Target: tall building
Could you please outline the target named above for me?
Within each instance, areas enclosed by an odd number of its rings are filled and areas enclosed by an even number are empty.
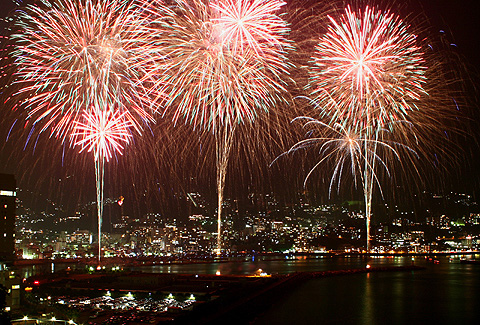
[[[15,211],[16,189],[16,181],[14,175],[6,174],[0,174],[0,262],[9,263],[13,262],[15,254],[15,235],[14,231],[15,227]]]
[[[13,262],[15,255],[15,235],[14,231],[15,225],[16,185],[16,181],[14,175],[4,174],[0,174],[0,285],[6,288],[7,292],[5,312],[19,308],[20,304],[21,281],[18,273],[13,266]]]

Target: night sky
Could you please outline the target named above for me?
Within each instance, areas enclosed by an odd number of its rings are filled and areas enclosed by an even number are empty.
[[[5,144],[7,130],[16,117],[10,112],[3,112],[0,152],[0,173],[15,173],[18,186],[27,192],[31,192],[37,203],[45,202],[40,196],[73,206],[95,200],[93,164],[88,157],[76,157],[75,152],[67,147],[63,148],[60,143],[48,144],[56,139],[40,139],[38,147],[34,153],[32,147],[28,147],[23,151],[22,142],[11,139]],[[477,170],[480,170],[479,138],[477,132],[477,121],[480,115],[478,111],[478,90],[475,94],[475,85],[478,84],[480,67],[480,21],[478,17],[480,10],[480,3],[475,0],[456,1],[442,0],[411,0],[408,8],[411,12],[424,10],[431,21],[432,30],[444,31],[446,37],[450,40],[455,52],[464,58],[463,62],[469,74],[468,100],[467,115],[470,120],[471,136],[460,141],[465,157],[456,157],[460,161],[458,169],[452,173],[452,179],[460,180],[454,189],[471,191],[478,196],[480,184]],[[159,199],[163,207],[172,205],[168,198],[177,195],[183,191],[203,191],[209,187],[212,193],[210,199],[214,199],[213,168],[194,169],[192,174],[188,166],[198,163],[192,156],[204,153],[209,149],[199,148],[187,154],[186,165],[179,169],[173,162],[165,161],[157,162],[156,169],[171,170],[160,176],[156,175],[153,168],[149,174],[148,158],[153,154],[147,152],[148,146],[139,143],[137,148],[127,148],[124,157],[118,157],[118,164],[107,169],[106,197],[126,196],[126,203],[129,197],[124,192],[134,193],[135,200],[139,201],[148,196],[143,192],[147,182],[149,189],[157,183],[159,188],[171,188],[160,195],[151,196],[149,204],[156,205],[155,200]],[[239,177],[233,176],[227,184],[227,194],[233,191],[229,187],[241,188],[243,192],[251,190],[248,184],[234,184],[238,180],[245,182],[254,177],[257,189],[261,177],[271,177],[274,173],[259,171],[250,176],[245,171]],[[290,182],[302,184],[301,176],[293,177],[290,172],[289,176],[282,175],[283,182],[265,180],[266,186],[260,191],[267,191],[271,184],[275,188],[284,188]],[[14,7],[11,1],[0,0],[0,12],[4,15]],[[130,150],[137,150],[136,156],[142,158],[139,163],[127,158]],[[209,174],[200,181],[190,179],[201,173]],[[139,171],[137,175],[123,176],[131,170]],[[72,213],[74,208],[70,208],[67,212]],[[444,184],[447,191],[450,184]],[[122,189],[123,185],[129,190]]]

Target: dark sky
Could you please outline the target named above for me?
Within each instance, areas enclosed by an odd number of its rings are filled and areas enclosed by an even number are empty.
[[[457,46],[460,52],[466,56],[467,60],[478,67],[480,60],[480,38],[479,34],[480,30],[480,20],[478,19],[480,12],[480,2],[473,0],[454,1],[446,0],[420,0],[428,16],[437,27],[451,33],[454,42]]]

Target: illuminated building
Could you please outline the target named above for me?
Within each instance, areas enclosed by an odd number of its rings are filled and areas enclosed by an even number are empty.
[[[16,182],[14,175],[4,174],[0,174],[0,261],[7,263],[12,263],[15,255],[15,248],[14,244],[15,240],[15,235],[14,231],[15,225],[15,210],[16,188]]]
[[[15,235],[14,230],[15,224],[16,182],[14,175],[4,174],[0,174],[0,285],[4,286],[7,289],[6,310],[18,308],[20,304],[20,279],[16,271],[11,267],[15,256]]]

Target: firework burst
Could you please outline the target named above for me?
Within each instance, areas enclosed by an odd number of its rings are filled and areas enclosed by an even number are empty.
[[[121,154],[124,146],[129,143],[132,138],[130,131],[134,126],[133,122],[126,118],[126,113],[119,113],[118,111],[95,109],[83,113],[83,121],[75,121],[73,130],[70,136],[74,146],[80,146],[80,153],[85,150],[94,152],[96,181],[97,187],[97,205],[98,227],[98,255],[100,261],[101,251],[101,231],[103,211],[104,193],[104,162],[109,160],[115,152]]]
[[[151,9],[152,30],[158,37],[155,47],[160,49],[158,69],[153,72],[157,77],[156,86],[157,100],[162,99],[167,111],[174,109],[174,120],[178,121],[182,117],[192,125],[205,129],[211,129],[255,119],[257,110],[265,111],[278,101],[285,101],[282,95],[287,92],[287,83],[280,78],[287,74],[289,66],[285,54],[292,47],[284,38],[288,30],[286,22],[276,16],[273,10],[277,10],[282,3],[277,1],[251,1],[239,0],[223,2],[191,1],[173,1],[172,10],[162,2],[153,1]],[[264,6],[253,11],[247,10],[237,12],[236,9],[247,8],[256,8],[261,3],[265,4],[274,3],[278,5]],[[242,24],[242,17],[247,21],[257,21],[257,24]],[[277,17],[267,19],[263,22],[259,17]],[[237,21],[230,20],[235,13]],[[247,40],[239,39],[243,35]],[[270,31],[272,25],[277,27]]]
[[[153,121],[146,110],[149,106],[143,85],[139,81],[145,76],[150,58],[144,47],[145,38],[137,27],[145,21],[138,8],[127,2],[115,0],[107,1],[86,0],[74,1],[57,0],[52,2],[44,1],[17,11],[17,24],[11,38],[15,43],[14,56],[16,68],[14,86],[17,90],[13,97],[28,111],[28,117],[35,124],[43,124],[42,131],[49,129],[55,136],[66,139],[74,126],[73,122],[81,116],[84,109],[92,106],[103,107],[117,107],[138,128],[141,124],[140,120]]]
[[[270,60],[282,64],[277,47],[281,48],[290,47],[283,36],[289,32],[284,20],[276,14],[280,11],[286,2],[276,0],[272,1],[258,0],[244,1],[234,0],[212,2],[211,7],[217,18],[212,19],[215,24],[216,32],[222,43],[228,46],[234,54],[244,55],[246,51],[253,51],[258,55],[262,55],[262,60]]]
[[[363,187],[367,236],[367,251],[370,251],[370,235],[371,205],[374,187],[379,183],[376,173],[377,165],[383,165],[388,172],[386,161],[380,158],[379,152],[387,151],[399,158],[396,148],[401,144],[385,141],[387,128],[391,134],[400,133],[404,135],[413,130],[408,120],[409,112],[418,111],[417,104],[429,96],[424,88],[427,80],[425,62],[416,35],[410,32],[410,27],[394,14],[367,7],[356,12],[347,7],[344,13],[336,17],[328,16],[329,24],[327,31],[320,38],[315,49],[308,88],[311,89],[311,99],[315,107],[321,110],[320,115],[328,122],[322,126],[327,130],[334,131],[335,138],[328,137],[303,140],[291,149],[295,150],[319,141],[324,143],[321,147],[321,152],[330,147],[330,152],[321,159],[314,169],[329,157],[333,157],[336,162],[330,188],[334,179],[342,174],[344,163],[349,160],[353,175],[360,174]],[[402,149],[412,150],[406,144]],[[310,121],[306,125],[319,123]]]
[[[315,50],[311,75],[312,96],[317,106],[323,108],[332,121],[341,121],[356,125],[361,129],[386,126],[392,122],[405,119],[409,111],[416,110],[418,101],[427,95],[424,89],[426,69],[422,51],[418,45],[417,36],[409,31],[409,26],[394,14],[388,11],[384,12],[367,7],[362,11],[354,12],[348,6],[344,14],[336,19],[329,15],[330,25],[327,32],[321,37]]]
[[[318,148],[318,156],[322,158],[308,171],[304,181],[305,188],[308,180],[314,171],[322,165],[328,162],[333,164],[334,171],[330,180],[329,191],[330,196],[334,186],[337,183],[337,191],[339,191],[343,175],[349,172],[353,177],[353,181],[356,188],[359,180],[362,185],[364,174],[360,172],[365,168],[369,169],[377,184],[380,189],[380,183],[373,165],[369,162],[365,165],[365,156],[367,152],[371,155],[378,165],[382,166],[388,175],[390,175],[388,160],[395,159],[400,159],[400,151],[405,152],[409,152],[416,156],[416,152],[406,145],[396,141],[388,140],[390,132],[388,129],[383,129],[378,132],[382,134],[376,140],[364,137],[366,134],[365,130],[347,129],[344,125],[336,123],[332,125],[310,117],[297,117],[291,122],[301,122],[308,135],[304,140],[298,142],[289,149],[284,155],[311,148]]]
[[[181,118],[200,129],[213,131],[216,145],[216,158],[218,205],[218,239],[217,252],[220,253],[221,219],[225,175],[236,125],[245,121],[254,121],[258,111],[266,111],[279,102],[285,102],[284,95],[287,91],[283,76],[288,74],[289,65],[285,54],[290,45],[285,39],[288,30],[286,22],[277,14],[284,3],[276,0],[252,0],[200,1],[172,1],[168,7],[162,2],[153,1],[150,11],[154,18],[151,24],[153,32],[158,34],[158,40],[155,45],[161,49],[159,70],[155,72],[157,78],[155,90],[157,94],[156,100],[162,100],[167,115],[170,110],[174,110],[173,117],[175,122]]]
[[[108,162],[115,152],[121,155],[125,145],[129,144],[132,137],[130,130],[134,128],[134,124],[130,120],[126,118],[126,113],[120,113],[114,110],[106,110],[94,109],[83,113],[83,121],[74,121],[75,126],[70,136],[75,146],[80,146],[80,153],[86,150],[88,152],[94,151],[95,160],[105,160]]]

